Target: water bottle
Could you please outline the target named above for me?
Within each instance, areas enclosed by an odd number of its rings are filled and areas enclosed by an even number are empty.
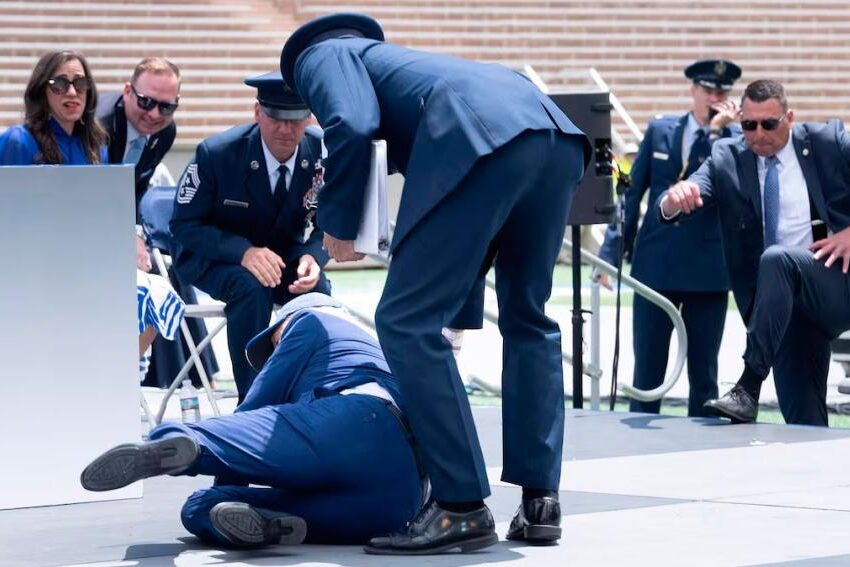
[[[183,423],[195,423],[201,420],[200,414],[198,393],[191,383],[190,379],[183,379],[179,396],[181,412],[181,418]]]

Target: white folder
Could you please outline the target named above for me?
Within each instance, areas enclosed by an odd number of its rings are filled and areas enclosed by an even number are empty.
[[[372,153],[370,163],[370,173],[365,192],[363,210],[360,224],[354,247],[356,252],[367,254],[385,254],[389,247],[389,228],[387,188],[387,153],[386,140],[373,140],[372,145]]]

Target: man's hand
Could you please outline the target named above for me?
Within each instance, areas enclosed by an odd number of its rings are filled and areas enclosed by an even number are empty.
[[[733,100],[729,99],[712,105],[711,108],[717,111],[710,121],[708,129],[715,130],[721,130],[738,118],[739,112],[737,105]]]
[[[323,247],[333,259],[339,262],[354,261],[363,259],[366,255],[354,251],[354,240],[340,240],[326,233],[323,240]]]
[[[151,260],[149,252],[147,250],[145,242],[142,238],[137,235],[135,238],[136,240],[136,258],[137,268],[145,272],[150,272],[152,268]]]
[[[607,274],[602,272],[598,272],[594,279],[598,283],[607,290],[612,291],[613,289],[612,284],[611,286],[610,280]]]
[[[289,292],[293,294],[302,294],[313,290],[318,283],[321,271],[321,268],[312,255],[306,254],[300,257],[297,272],[298,278],[291,284],[288,287]]]
[[[263,247],[251,247],[246,250],[241,261],[241,265],[249,271],[264,287],[275,287],[281,284],[281,280],[282,272],[285,267],[285,264],[280,256],[267,248]]]
[[[691,181],[683,180],[673,185],[663,199],[661,203],[661,208],[665,217],[669,218],[681,212],[689,214],[698,208],[703,206],[703,202],[700,194],[699,186]]]
[[[850,267],[850,228],[847,228],[826,238],[816,241],[809,246],[810,250],[815,252],[814,257],[817,261],[826,258],[824,266],[828,268],[832,266],[838,259],[842,259],[842,273],[847,274]]]

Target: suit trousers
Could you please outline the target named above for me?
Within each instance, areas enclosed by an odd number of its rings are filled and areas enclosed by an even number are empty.
[[[250,340],[269,325],[270,319],[274,304],[282,305],[295,297],[286,287],[296,279],[295,272],[298,266],[292,263],[287,265],[283,275],[281,285],[274,288],[265,287],[246,269],[240,265],[220,264],[212,266],[195,282],[196,286],[214,298],[225,303],[225,315],[227,323],[227,338],[232,367],[240,402],[244,399],[256,375],[248,362],[245,352],[245,346]],[[331,295],[330,283],[322,272],[319,281],[313,291]]]
[[[704,401],[718,397],[717,375],[718,371],[718,358],[728,305],[728,292],[658,291],[680,309],[688,337],[687,366],[689,389],[688,416],[705,416],[712,415],[703,408]],[[668,363],[668,355],[673,322],[665,312],[645,298],[635,294],[633,312],[633,339],[635,362],[633,385],[644,390],[654,389],[663,383]],[[659,413],[661,401],[644,402],[637,400],[630,400],[630,412]]]
[[[261,508],[293,514],[304,518],[307,524],[307,541],[317,543],[351,544],[362,543],[375,536],[400,529],[417,511],[421,503],[421,486],[413,450],[400,423],[381,399],[366,395],[341,395],[326,390],[324,396],[295,403],[267,406],[193,424],[166,423],[151,431],[151,440],[177,435],[191,436],[200,446],[200,456],[191,467],[179,475],[209,475],[228,479],[233,485],[218,485],[192,493],[183,507],[180,517],[186,529],[208,543],[227,544],[211,524],[208,512],[219,502],[242,502]]]
[[[528,487],[558,489],[564,429],[564,397],[559,324],[545,316],[544,307],[551,291],[553,270],[561,246],[571,197],[584,166],[581,141],[550,131],[533,131],[524,133],[475,164],[469,174],[415,226],[395,248],[376,318],[378,335],[387,360],[407,402],[406,413],[419,445],[435,499],[451,502],[480,500],[489,494],[488,479],[467,396],[448,342],[441,336],[441,328],[458,315],[480,281],[481,269],[495,252],[496,290],[499,306],[499,326],[503,341],[503,480]],[[417,192],[416,186],[404,188],[406,192]]]
[[[772,367],[781,411],[787,423],[827,426],[826,389],[830,355],[830,341],[850,327],[850,275],[842,274],[840,261],[827,268],[806,248],[770,246],[763,254],[760,260],[754,304],[747,326],[747,341],[744,360],[756,372],[766,376]]]

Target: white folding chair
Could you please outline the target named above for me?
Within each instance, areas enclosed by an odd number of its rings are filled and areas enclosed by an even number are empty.
[[[169,399],[180,386],[194,365],[200,379],[215,416],[220,415],[216,397],[204,367],[200,354],[226,326],[223,303],[211,304],[186,304],[184,318],[180,324],[181,333],[190,354],[189,358],[172,381],[164,396],[156,415],[151,417],[150,411],[146,410],[150,422],[153,418],[152,425],[157,425],[162,421]],[[143,225],[151,251],[152,260],[160,274],[167,275],[170,261],[161,251],[170,249],[170,235],[169,224],[173,210],[176,187],[150,187],[142,198],[139,206]],[[185,318],[221,318],[203,340],[196,345]]]

